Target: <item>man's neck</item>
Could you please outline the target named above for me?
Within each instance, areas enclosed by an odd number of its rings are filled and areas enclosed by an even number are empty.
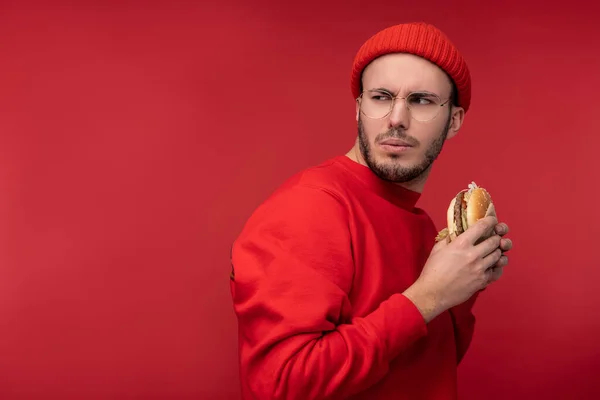
[[[431,170],[431,167],[418,177],[410,181],[398,183],[394,183],[404,188],[418,193],[422,193],[427,179]],[[359,148],[359,144],[357,143],[346,153],[346,157],[364,166],[369,167],[364,158]]]

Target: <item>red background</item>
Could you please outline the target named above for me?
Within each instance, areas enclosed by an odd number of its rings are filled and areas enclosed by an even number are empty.
[[[480,318],[472,347],[460,369],[460,392],[463,399],[593,398],[600,389],[600,348],[598,225],[598,104],[600,59],[597,52],[599,7],[583,0],[556,5],[518,1],[491,6],[471,1],[353,2],[246,2],[191,5],[173,2],[122,2],[119,6],[95,2],[73,2],[70,6],[20,5],[2,2],[0,17],[0,399],[132,399],[234,399],[239,397],[236,357],[236,322],[231,307],[228,284],[230,245],[251,211],[279,184],[295,171],[346,151],[355,139],[354,103],[349,90],[350,65],[357,47],[370,35],[385,26],[405,21],[428,20],[446,31],[468,59],[474,80],[473,103],[462,132],[447,144],[420,202],[441,225],[448,199],[472,180],[487,187],[495,198],[500,218],[510,224],[515,245],[505,277],[482,296],[475,310]]]

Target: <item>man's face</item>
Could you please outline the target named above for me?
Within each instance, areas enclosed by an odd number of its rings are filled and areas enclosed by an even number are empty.
[[[418,121],[411,117],[411,111],[407,109],[405,100],[397,99],[390,114],[380,119],[369,118],[360,111],[360,102],[367,99],[361,99],[357,105],[358,138],[361,155],[368,167],[382,179],[399,183],[414,181],[429,171],[431,166],[440,153],[446,139],[455,135],[460,126],[464,112],[459,108],[451,108],[451,101],[439,109],[436,117],[426,122]],[[438,67],[426,60],[410,54],[391,54],[376,59],[365,69],[362,82],[364,90],[383,89],[395,96],[404,97],[413,92],[427,92],[437,95],[444,103],[452,95],[452,84],[447,75]]]

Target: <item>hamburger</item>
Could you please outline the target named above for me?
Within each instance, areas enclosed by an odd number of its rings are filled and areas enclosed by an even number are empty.
[[[440,231],[436,238],[436,242],[446,239],[449,243],[472,226],[479,220],[488,216],[496,216],[495,207],[491,197],[487,190],[479,186],[473,181],[467,189],[461,190],[450,202],[447,212],[447,227]],[[486,239],[482,237],[480,240]]]

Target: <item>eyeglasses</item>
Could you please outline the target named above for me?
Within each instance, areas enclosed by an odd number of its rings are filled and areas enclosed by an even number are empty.
[[[392,111],[397,99],[401,99],[405,100],[406,106],[409,111],[412,118],[420,122],[427,122],[437,117],[441,108],[448,103],[449,99],[443,102],[436,94],[425,92],[413,92],[404,97],[400,97],[394,96],[388,92],[380,90],[364,90],[357,99],[360,103],[360,111],[366,116],[373,119],[381,119],[387,117]]]

